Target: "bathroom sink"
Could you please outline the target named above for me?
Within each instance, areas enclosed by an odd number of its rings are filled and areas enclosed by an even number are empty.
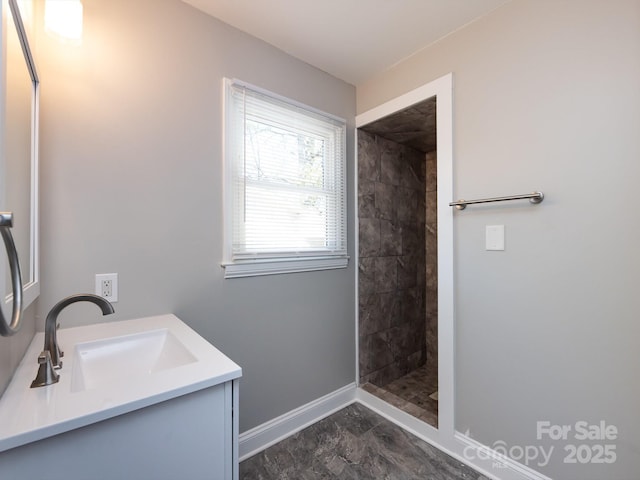
[[[167,314],[144,318],[95,324],[58,330],[58,343],[65,353],[58,383],[36,388],[29,388],[38,370],[37,360],[44,343],[44,332],[36,334],[0,400],[0,453],[12,448],[85,426],[218,385],[239,378],[242,373],[242,369],[173,314]]]
[[[71,376],[71,392],[77,392],[102,386],[122,381],[125,371],[128,381],[142,376],[149,375],[197,361],[197,359],[167,328],[129,335],[121,336],[76,344],[73,352],[74,358]]]

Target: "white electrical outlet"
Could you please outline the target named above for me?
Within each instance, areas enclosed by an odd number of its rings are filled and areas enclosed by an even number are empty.
[[[116,303],[118,300],[118,273],[110,273],[108,274],[96,274],[95,279],[95,294],[104,298],[111,303]]]

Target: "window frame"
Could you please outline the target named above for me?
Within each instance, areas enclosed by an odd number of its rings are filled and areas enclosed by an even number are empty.
[[[223,184],[224,237],[223,260],[221,265],[224,269],[224,279],[233,278],[347,268],[349,257],[347,253],[348,243],[347,231],[348,227],[347,210],[347,182],[346,173],[347,167],[346,120],[285,97],[236,79],[223,78]],[[234,87],[246,89],[290,107],[298,113],[302,110],[308,112],[312,116],[322,116],[341,123],[340,137],[342,158],[334,161],[334,168],[339,169],[341,188],[338,194],[341,195],[339,218],[336,222],[336,240],[340,234],[343,239],[342,248],[327,252],[315,251],[306,253],[299,251],[279,252],[275,255],[266,253],[243,253],[240,258],[234,255],[233,241],[234,231],[234,169],[238,167],[233,154],[237,151],[231,146],[235,136],[241,136],[244,140],[244,133],[239,134],[232,126],[233,110],[231,95]]]

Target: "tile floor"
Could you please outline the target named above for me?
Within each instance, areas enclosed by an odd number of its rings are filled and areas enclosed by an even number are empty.
[[[413,416],[420,419],[437,428],[438,420],[438,401],[430,397],[438,388],[437,371],[425,365],[384,386],[377,386],[369,383],[362,385],[363,389],[392,405]]]
[[[308,480],[319,479],[422,480],[426,479],[449,480],[488,480],[487,478],[414,436],[360,404],[354,403],[313,425],[244,461],[240,465],[240,478],[244,480]]]

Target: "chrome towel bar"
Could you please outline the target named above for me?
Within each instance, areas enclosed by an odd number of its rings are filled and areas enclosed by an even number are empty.
[[[459,210],[464,210],[467,205],[474,204],[497,202],[524,199],[529,199],[532,204],[538,204],[542,202],[544,198],[543,192],[534,192],[530,194],[528,194],[507,196],[490,198],[473,200],[467,200],[461,199],[457,201],[449,203],[449,206],[455,206]]]

